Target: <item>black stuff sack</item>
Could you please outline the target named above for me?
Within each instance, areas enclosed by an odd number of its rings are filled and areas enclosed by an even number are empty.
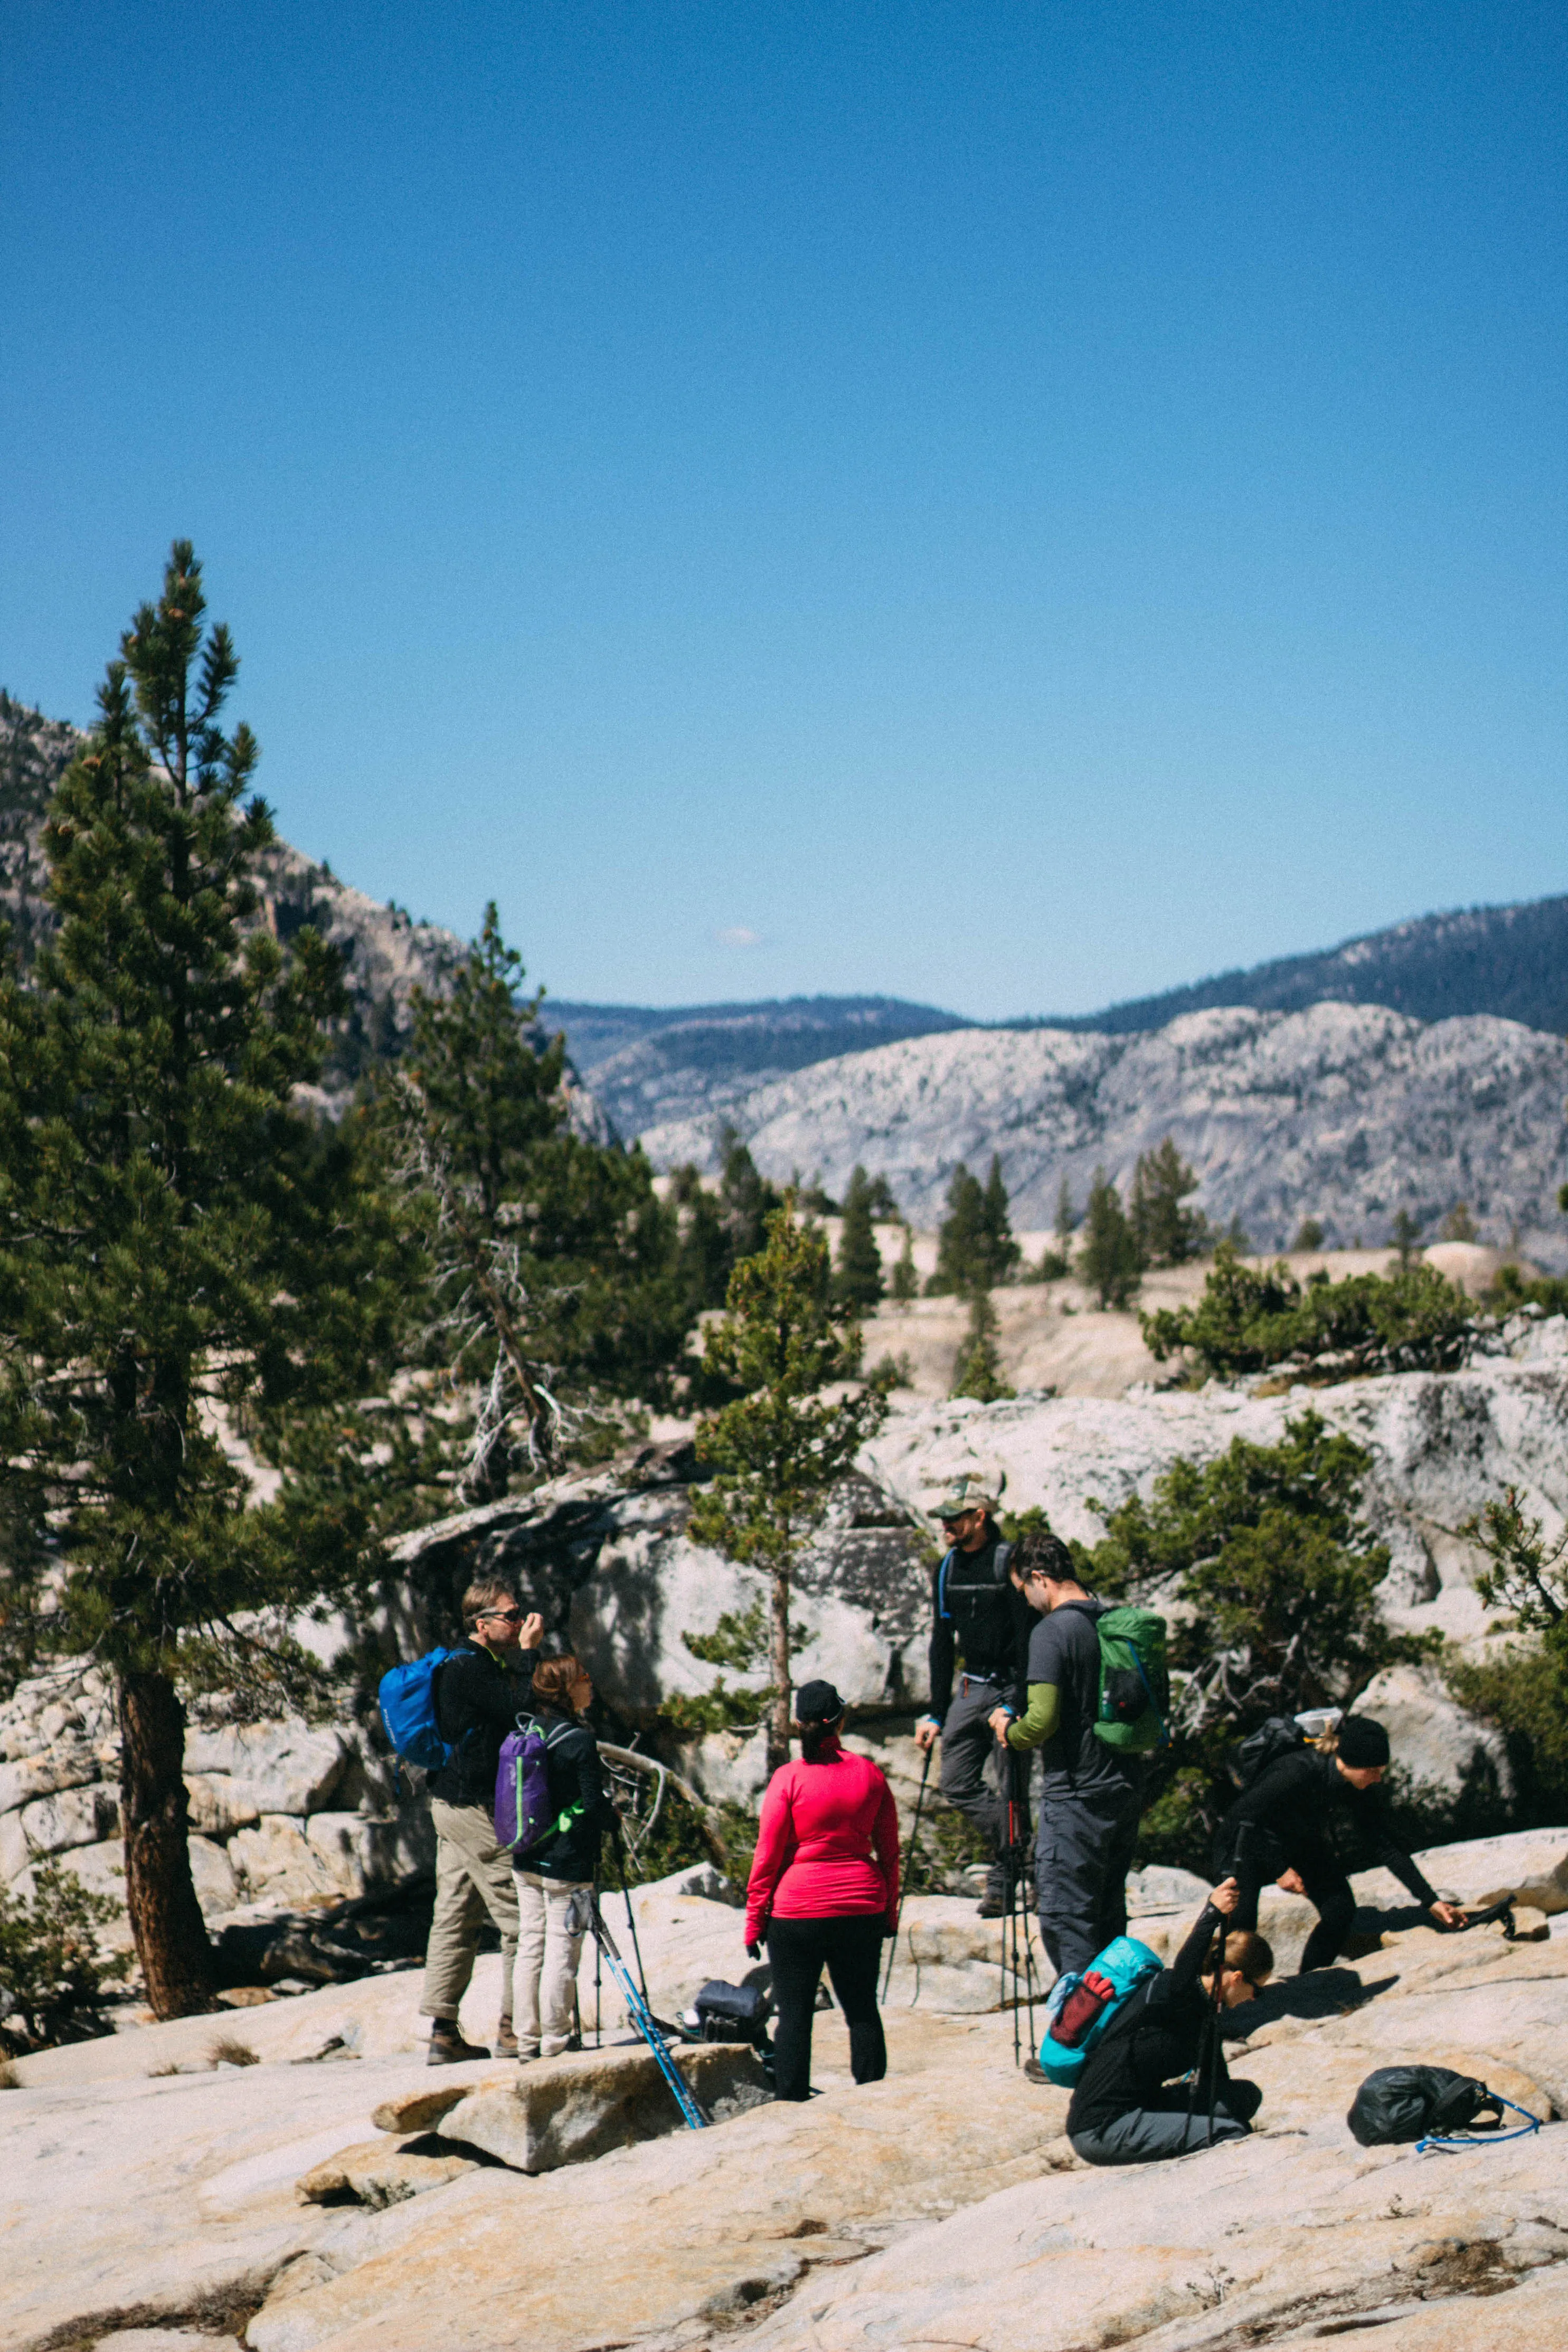
[[[757,1984],[734,1985],[723,1980],[709,1980],[699,1992],[693,2004],[702,2040],[711,2042],[755,2042],[764,2032],[771,2004],[768,1994]]]
[[[1377,2069],[1362,2083],[1346,2117],[1350,2129],[1362,2147],[1409,2143],[1473,2128],[1479,2116],[1489,2111],[1493,2123],[1500,2123],[1503,2102],[1481,2082],[1440,2066],[1409,2065]]]

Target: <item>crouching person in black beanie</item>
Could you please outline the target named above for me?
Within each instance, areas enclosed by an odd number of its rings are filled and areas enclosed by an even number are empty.
[[[1268,1764],[1226,1814],[1216,1833],[1211,1860],[1215,1876],[1234,1873],[1241,1892],[1235,1917],[1239,1927],[1256,1928],[1260,1886],[1273,1880],[1285,1891],[1306,1895],[1320,1913],[1302,1956],[1301,1972],[1330,1966],[1342,1949],[1352,1929],[1356,1902],[1348,1876],[1329,1838],[1330,1809],[1337,1805],[1350,1814],[1370,1860],[1388,1868],[1442,1927],[1465,1926],[1463,1911],[1439,1899],[1415,1863],[1395,1843],[1389,1831],[1380,1786],[1391,1759],[1386,1728],[1371,1717],[1350,1715],[1342,1719],[1336,1739],[1292,1751]]]
[[[1214,2010],[1249,2001],[1272,1970],[1272,1953],[1266,1940],[1251,1931],[1227,1931],[1222,1954],[1215,1950],[1221,1919],[1236,1916],[1239,1891],[1233,1878],[1215,1888],[1173,1965],[1138,1987],[1110,2021],[1086,2060],[1069,2107],[1066,2125],[1075,2153],[1097,2167],[1130,2165],[1178,2156],[1247,2135],[1263,2097],[1258,2084],[1228,2076]],[[1199,2069],[1194,2084],[1173,2079],[1188,2075]]]

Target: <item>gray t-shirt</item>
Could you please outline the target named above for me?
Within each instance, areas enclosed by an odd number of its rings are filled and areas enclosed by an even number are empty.
[[[1030,1637],[1026,1678],[1028,1685],[1051,1684],[1058,1690],[1060,1716],[1058,1732],[1040,1747],[1043,1794],[1047,1798],[1100,1789],[1124,1789],[1128,1779],[1114,1751],[1094,1735],[1093,1727],[1099,1702],[1100,1649],[1094,1621],[1104,1612],[1103,1604],[1089,1600],[1067,1602],[1037,1619]]]

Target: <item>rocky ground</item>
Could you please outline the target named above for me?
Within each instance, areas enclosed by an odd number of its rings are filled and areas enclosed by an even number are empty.
[[[1205,2352],[1373,2328],[1398,2352],[1561,2343],[1568,2321],[1568,1830],[1427,1854],[1429,1874],[1470,1900],[1517,1886],[1525,1942],[1489,1928],[1446,1937],[1390,1910],[1367,1958],[1305,1980],[1286,1979],[1236,2021],[1232,2065],[1264,2088],[1259,2130],[1239,2147],[1126,2174],[1085,2170],[1063,2137],[1066,2095],[1032,2086],[1014,2066],[1014,2015],[999,2006],[998,1933],[956,1901],[924,1897],[910,1916],[887,2006],[890,2068],[883,2084],[852,2085],[837,2015],[818,2018],[813,2101],[800,2108],[762,2104],[749,2053],[689,2052],[723,2122],[688,2132],[606,2003],[607,2049],[520,2070],[486,2062],[434,2074],[420,2064],[416,1974],[394,1975],[24,2059],[1,2103],[8,2157],[0,2200],[0,2346],[7,2352],[160,2352],[239,2337],[260,2352],[697,2352],[947,2344],[1030,2352],[1135,2343],[1145,2352]],[[1540,2135],[1459,2156],[1358,2148],[1342,2120],[1355,2085],[1373,2066],[1415,2059],[1455,2065],[1549,2120]],[[742,1974],[739,1916],[726,1902],[667,1883],[637,1895],[640,1936],[656,2007],[677,2007],[708,1973]],[[1192,1883],[1152,1872],[1134,1883],[1135,1932],[1168,1950],[1191,1916]],[[480,2035],[494,2022],[495,1961],[481,1962],[463,2023]],[[1285,1950],[1306,1926],[1307,1906],[1276,1895],[1267,1924]],[[592,1960],[580,1979],[592,2039]]]

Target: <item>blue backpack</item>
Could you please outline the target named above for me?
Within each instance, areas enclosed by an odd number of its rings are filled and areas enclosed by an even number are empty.
[[[560,1811],[552,1801],[546,1759],[550,1743],[534,1718],[519,1717],[517,1728],[503,1738],[500,1753],[493,1805],[494,1825],[498,1843],[516,1854],[531,1848],[555,1825]]]
[[[378,1691],[381,1716],[389,1740],[399,1759],[431,1772],[439,1771],[456,1751],[439,1734],[435,1707],[435,1677],[437,1668],[460,1653],[453,1648],[438,1647],[416,1660],[391,1668],[381,1679]]]
[[[1053,1987],[1047,2004],[1047,2029],[1039,2049],[1039,2066],[1054,2084],[1069,2088],[1075,2084],[1086,2059],[1136,1989],[1162,1972],[1163,1963],[1148,1947],[1124,1935],[1114,1939],[1082,1972],[1066,1972]]]

